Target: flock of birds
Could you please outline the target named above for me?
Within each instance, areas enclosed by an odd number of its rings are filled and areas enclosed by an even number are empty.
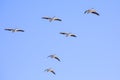
[[[42,17],[42,19],[50,20],[49,21],[49,22],[56,21],[62,21],[62,19],[58,18],[57,19],[54,15],[54,17]],[[84,12],[84,14],[86,14],[91,13],[96,15],[99,16],[99,13],[95,10],[92,8],[93,9],[89,9]],[[66,36],[67,37],[69,36],[74,37],[78,37],[76,35],[71,33],[65,32],[61,32],[59,33]],[[48,69],[45,69],[45,71],[53,73],[55,75],[56,74],[54,70],[55,69],[50,68],[46,68]],[[54,55],[47,56],[50,57],[59,61],[61,60],[54,54]]]
[[[53,59],[55,59],[59,61],[61,60],[55,55],[57,54],[54,54],[47,56]],[[54,74],[55,75],[56,74],[54,70],[55,69],[49,68],[44,70],[44,71],[50,72]]]
[[[49,21],[49,22],[56,21],[62,21],[62,19],[56,18],[55,16],[53,17],[42,17],[42,19],[45,19]],[[84,14],[88,14],[91,13],[96,15],[99,16],[99,14],[95,9],[91,8],[92,9],[89,9],[85,11],[84,10]],[[24,30],[15,28],[7,28],[3,30],[14,32],[12,33],[17,32],[26,32]],[[76,35],[68,32],[61,32],[59,33],[66,36],[67,37],[69,36],[74,37],[78,37]],[[47,56],[54,59],[55,59],[59,61],[61,60],[54,54],[52,55]],[[51,68],[47,68],[49,69],[45,69],[45,71],[53,73],[55,75],[56,74],[54,70]]]
[[[42,17],[42,19],[45,19],[50,21],[48,22],[57,21],[62,21],[62,19],[56,18],[55,16],[53,17]],[[91,13],[96,15],[99,16],[99,14],[95,9],[91,8],[92,9],[89,9],[85,11],[84,10],[84,14],[88,14]],[[26,32],[24,30],[15,28],[7,28],[3,30],[14,32],[12,33],[17,32]],[[66,36],[66,37],[70,36],[73,37],[78,37],[76,35],[71,33],[65,32],[61,32],[59,33]]]

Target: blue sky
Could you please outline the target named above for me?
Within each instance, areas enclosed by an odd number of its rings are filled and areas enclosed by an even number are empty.
[[[120,1],[118,0],[61,0],[59,1],[53,0],[2,0],[0,2],[0,11],[1,9],[0,18],[0,32],[1,36],[0,45],[1,45],[0,50],[0,64],[1,62],[0,71],[0,80],[76,80],[120,80],[120,21],[120,15],[119,17],[120,12],[119,5]],[[55,21],[50,23],[49,21],[40,18],[44,16],[48,16],[51,17],[55,16],[63,20],[61,22]],[[13,33],[3,30],[6,28],[16,28],[23,29],[26,31],[23,33]],[[95,8],[100,15],[101,16],[97,16],[93,14],[84,14],[84,11],[91,8]],[[60,32],[70,32],[76,34],[77,36],[76,38],[72,37],[66,37],[60,34]],[[59,62],[53,59],[47,58],[47,56],[52,54],[56,54],[62,60]],[[43,71],[47,68],[53,68],[57,74],[55,75]]]

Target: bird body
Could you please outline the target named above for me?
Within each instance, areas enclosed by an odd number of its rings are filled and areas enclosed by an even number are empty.
[[[59,61],[61,60],[54,54],[52,55],[47,56],[50,57]]]
[[[23,32],[25,31],[20,29],[14,28],[16,29],[10,28],[5,28],[7,29],[3,29],[5,30],[13,32]]]
[[[52,68],[47,68],[49,69],[45,69],[45,71],[53,73],[55,75],[56,74]]]
[[[61,19],[57,18],[55,16],[53,17],[42,17],[42,19],[46,19],[50,21],[48,22],[57,21],[63,21]]]
[[[95,14],[99,16],[99,13],[95,10],[92,8],[93,9],[89,9],[84,12],[84,14],[88,13],[86,14],[91,13]]]
[[[66,37],[70,36],[73,37],[77,37],[75,34],[63,32],[60,32],[60,34],[62,34],[66,36]]]

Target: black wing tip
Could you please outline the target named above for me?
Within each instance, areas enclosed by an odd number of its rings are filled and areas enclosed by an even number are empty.
[[[17,30],[20,32],[26,32],[23,30]]]
[[[22,30],[22,32],[25,32],[25,30]]]
[[[62,19],[59,19],[59,21],[62,21]]]
[[[100,14],[96,14],[99,16],[100,16]]]
[[[74,36],[72,37],[76,37],[78,36]]]
[[[75,35],[70,35],[73,37],[78,37]]]
[[[54,58],[57,59],[59,61],[61,60],[57,57]]]
[[[57,74],[53,71],[51,72],[55,75]]]
[[[84,14],[88,13],[87,12],[87,11],[88,10],[84,11]]]
[[[10,31],[13,29],[7,28],[3,30]]]
[[[98,15],[96,16],[100,16],[100,14],[96,12],[92,12],[92,13]]]
[[[65,32],[60,32],[60,34],[65,34]]]
[[[62,21],[62,19],[56,19],[54,20],[61,21]]]

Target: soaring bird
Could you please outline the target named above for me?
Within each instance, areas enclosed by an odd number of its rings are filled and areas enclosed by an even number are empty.
[[[49,69],[45,69],[44,71],[51,72],[55,75],[56,74],[52,68],[47,68]]]
[[[7,29],[3,29],[5,30],[13,32],[24,32],[24,30],[15,28],[16,29],[10,28],[5,28]]]
[[[54,54],[52,55],[47,56],[55,59],[59,61],[61,60]]]
[[[63,32],[60,32],[60,34],[62,34],[66,36],[66,37],[70,36],[73,37],[77,37],[75,34]]]
[[[42,19],[46,19],[50,21],[48,22],[57,21],[63,21],[61,19],[57,18],[55,16],[53,17],[42,17]]]
[[[98,15],[99,17],[99,14],[96,10],[92,8],[93,9],[89,9],[84,12],[84,14],[88,13],[86,14],[91,13]]]

